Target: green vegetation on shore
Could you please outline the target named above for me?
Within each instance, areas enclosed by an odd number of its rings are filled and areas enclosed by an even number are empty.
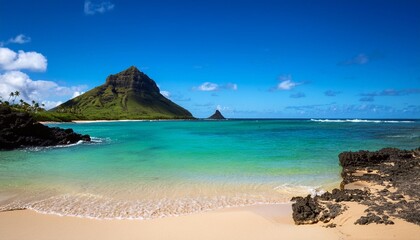
[[[29,103],[28,103],[22,99],[17,100],[20,95],[20,91],[15,91],[10,93],[7,102],[0,98],[0,106],[9,107],[11,110],[19,112],[25,112],[30,114],[35,120],[40,121],[57,121],[55,122],[71,121],[71,116],[67,114],[59,114],[48,112],[44,109],[44,104],[41,104],[33,100]]]
[[[117,74],[108,76],[105,84],[99,86],[48,111],[44,109],[44,105],[33,101],[31,105],[20,99],[19,103],[15,103],[17,99],[20,95],[19,91],[11,92],[8,101],[4,101],[0,99],[0,103],[10,107],[14,110],[30,113],[36,121],[68,122],[75,120],[108,120],[137,119],[195,119],[190,112],[166,98],[161,93],[155,82],[146,75],[133,66]]]

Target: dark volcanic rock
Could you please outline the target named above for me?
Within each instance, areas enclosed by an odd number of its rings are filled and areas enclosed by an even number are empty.
[[[365,167],[370,166],[384,162],[392,158],[397,158],[401,159],[412,158],[412,152],[406,150],[402,150],[394,148],[384,148],[380,150],[373,152],[368,151],[348,152],[344,152],[339,154],[339,161],[341,166],[345,168],[346,167]]]
[[[354,224],[365,225],[372,223],[381,224],[386,224],[386,225],[390,224],[390,225],[394,224],[394,222],[388,219],[390,218],[386,215],[385,215],[382,217],[379,216],[374,214],[375,213],[368,213],[367,216],[363,216],[358,219]]]
[[[366,199],[366,196],[369,194],[365,191],[364,191],[357,189],[352,190],[344,189],[346,190],[333,189],[331,193],[327,192],[323,194],[319,197],[319,199],[327,201],[336,201],[334,202],[350,201],[359,202]]]
[[[344,209],[340,204],[318,201],[322,198],[318,197],[312,198],[309,194],[306,198],[300,197],[295,197],[290,201],[296,201],[292,205],[293,215],[292,215],[296,225],[305,224],[310,224],[320,222],[328,223],[332,219],[333,219],[342,213]]]
[[[219,110],[216,110],[214,114],[207,118],[209,119],[218,120],[222,120],[226,119],[221,113]]]
[[[83,135],[75,133],[72,129],[50,128],[35,121],[28,113],[13,111],[8,107],[0,106],[0,150],[10,150],[23,147],[48,146],[61,145],[76,143],[81,140],[86,141],[90,141],[90,135]]]
[[[301,197],[293,198],[292,201],[297,201],[292,205],[293,213],[293,218],[296,224],[302,224],[315,223],[319,221],[319,215],[322,211],[323,210],[316,200],[309,195],[307,197],[303,198]]]
[[[308,205],[312,207],[308,208],[299,208],[293,207],[293,216],[296,224],[314,223],[318,221],[326,222],[341,213],[345,208],[341,207],[344,202],[357,202],[367,206],[366,212],[368,212],[366,216],[362,216],[354,223],[362,225],[373,223],[382,224],[395,224],[389,218],[390,216],[401,218],[407,221],[420,225],[420,148],[410,151],[393,148],[386,148],[373,152],[368,151],[346,152],[339,154],[340,165],[343,167],[341,175],[343,179],[339,189],[334,189],[331,193],[327,192],[318,197],[312,198],[308,195],[306,198],[298,197],[293,198],[292,201],[296,201],[297,206],[303,206]],[[375,188],[369,189],[345,189],[347,185],[356,182],[367,182],[375,185]]]

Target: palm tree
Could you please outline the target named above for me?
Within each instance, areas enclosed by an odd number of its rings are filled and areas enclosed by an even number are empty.
[[[35,111],[35,104],[36,104],[35,100],[32,100],[32,106],[31,107],[32,111]]]
[[[14,94],[13,105],[14,103],[14,102],[19,95],[20,97],[20,92],[19,91],[15,91]]]
[[[14,92],[11,92],[9,95],[9,97],[8,102],[9,102],[11,97],[14,97]]]

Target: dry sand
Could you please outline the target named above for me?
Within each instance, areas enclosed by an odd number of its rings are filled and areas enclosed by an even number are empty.
[[[52,215],[47,215],[28,210],[5,212],[0,213],[0,239],[9,240],[17,239],[21,240],[28,239],[46,240],[51,239],[100,239],[104,240],[109,239],[192,239],[196,240],[217,239],[241,240],[252,239],[309,239],[313,240],[318,239],[326,240],[331,239],[419,239],[420,233],[420,227],[394,218],[395,225],[379,225],[373,224],[366,226],[354,225],[353,222],[358,218],[353,216],[361,216],[365,206],[350,202],[348,210],[333,221],[339,226],[335,228],[325,228],[322,224],[295,226],[292,217],[291,204],[265,205],[234,208],[194,214],[186,216],[164,218],[149,220],[100,220],[72,217],[63,217]]]

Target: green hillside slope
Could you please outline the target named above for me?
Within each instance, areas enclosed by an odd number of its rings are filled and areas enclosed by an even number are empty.
[[[106,83],[91,90],[58,106],[49,111],[61,114],[71,114],[74,120],[95,120],[142,119],[191,119],[193,118],[191,113],[163,96],[160,91],[155,82],[145,74],[139,71],[136,67],[133,66],[115,75],[111,75],[106,79]]]

